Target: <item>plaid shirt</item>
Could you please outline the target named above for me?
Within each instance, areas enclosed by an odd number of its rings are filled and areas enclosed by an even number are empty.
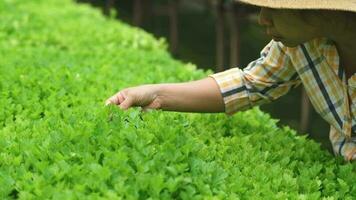
[[[225,103],[225,113],[232,114],[240,110],[244,110],[256,105],[270,102],[285,94],[291,89],[296,87],[302,83],[315,109],[331,126],[329,137],[335,153],[343,156],[347,160],[351,160],[356,159],[356,138],[351,136],[352,132],[356,132],[356,74],[347,80],[344,69],[339,66],[339,58],[337,50],[333,42],[325,38],[320,38],[305,43],[293,48],[285,47],[282,43],[273,41],[273,40],[262,50],[260,58],[252,62],[243,70],[235,68],[226,71],[211,75],[215,79],[219,86]]]

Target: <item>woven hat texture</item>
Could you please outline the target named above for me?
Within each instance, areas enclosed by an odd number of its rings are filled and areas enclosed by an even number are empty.
[[[336,10],[349,11],[356,12],[356,0],[234,0],[236,1],[263,7],[291,9],[315,9]]]

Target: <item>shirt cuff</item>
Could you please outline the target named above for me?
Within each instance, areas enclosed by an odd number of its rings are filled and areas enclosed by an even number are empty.
[[[331,127],[330,132],[330,136],[329,134],[330,141],[333,147],[333,150],[336,155],[339,155],[343,156],[346,161],[351,161],[356,160],[356,137],[352,137],[351,140],[352,141],[347,141],[343,134],[339,133],[335,128]]]
[[[247,109],[251,107],[247,86],[244,82],[243,75],[243,71],[238,68],[232,68],[232,69],[211,75],[208,76],[211,77],[217,82],[224,102],[225,108],[225,114],[231,115],[238,111]]]

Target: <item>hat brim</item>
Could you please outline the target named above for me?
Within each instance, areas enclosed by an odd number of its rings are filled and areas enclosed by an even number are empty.
[[[275,8],[280,9],[313,9],[334,10],[338,10],[356,12],[356,0],[235,0],[235,1],[244,3],[258,6],[263,7]]]

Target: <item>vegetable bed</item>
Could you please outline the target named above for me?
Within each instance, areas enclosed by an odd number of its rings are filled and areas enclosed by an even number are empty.
[[[141,113],[138,108],[124,112],[114,106],[104,107],[104,100],[118,90],[126,87],[144,83],[177,82],[199,79],[211,73],[195,69],[194,64],[186,64],[173,59],[167,51],[165,41],[114,19],[106,18],[96,9],[67,0],[1,0],[0,5],[0,186],[0,199],[288,199],[355,199],[356,189],[356,163],[345,163],[324,150],[320,149],[320,145],[302,136],[297,136],[295,132],[287,127],[277,127],[276,122],[257,108],[228,117],[223,114],[194,114],[156,111]]]

